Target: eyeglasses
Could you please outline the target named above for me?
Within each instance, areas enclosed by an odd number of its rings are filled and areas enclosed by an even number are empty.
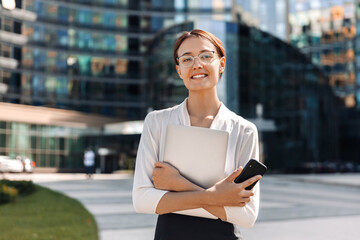
[[[200,62],[201,62],[204,64],[208,64],[212,62],[215,56],[215,51],[208,51],[201,53],[198,56],[184,55],[177,58],[177,59],[179,62],[179,64],[185,67],[189,67],[193,65],[196,57],[199,58]]]

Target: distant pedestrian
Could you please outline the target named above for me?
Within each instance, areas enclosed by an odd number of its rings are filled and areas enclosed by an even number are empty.
[[[85,149],[84,158],[84,163],[85,171],[87,175],[88,178],[91,178],[93,173],[94,173],[95,159],[95,155],[93,151],[89,148],[86,151]]]

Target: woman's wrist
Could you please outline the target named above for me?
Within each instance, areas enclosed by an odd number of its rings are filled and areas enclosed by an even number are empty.
[[[208,206],[204,207],[204,209],[213,215],[219,218],[223,221],[226,221],[227,219],[226,212],[223,206]]]

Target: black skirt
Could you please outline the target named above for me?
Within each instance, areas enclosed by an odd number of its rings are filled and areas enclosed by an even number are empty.
[[[210,219],[170,213],[171,214],[167,214],[159,215],[157,221],[154,240],[236,240],[240,239],[235,235],[234,225],[230,223],[223,221],[219,219]]]

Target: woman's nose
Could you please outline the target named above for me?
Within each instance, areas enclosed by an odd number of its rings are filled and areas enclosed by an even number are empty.
[[[194,58],[193,68],[196,68],[194,69],[198,68],[202,68],[203,66],[199,58],[197,57]]]

